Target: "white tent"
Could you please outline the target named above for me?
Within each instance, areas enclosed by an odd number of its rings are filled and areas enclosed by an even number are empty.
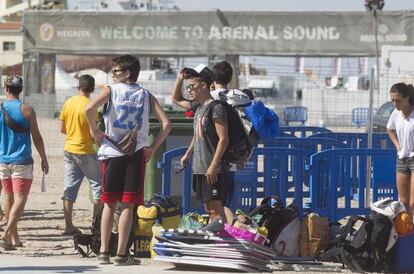
[[[56,93],[57,93],[64,90],[72,90],[74,87],[76,90],[77,84],[78,84],[76,79],[72,76],[57,66],[56,65],[55,74],[55,87]]]
[[[95,78],[95,84],[97,88],[101,88],[108,84],[111,79],[109,78],[111,78],[105,71],[94,68],[89,69],[81,70],[75,73],[73,73],[73,77],[77,79],[82,75],[88,74]]]

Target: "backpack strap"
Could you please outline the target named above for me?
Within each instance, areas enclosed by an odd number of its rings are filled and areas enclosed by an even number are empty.
[[[13,120],[5,109],[3,103],[1,103],[0,107],[2,114],[3,112],[4,119],[8,127],[14,131],[19,133],[23,133],[30,132],[30,128],[27,128],[25,127]]]
[[[278,195],[271,195],[273,196],[268,196],[263,199],[261,203],[261,205],[267,205],[271,199],[274,199],[276,202],[275,207],[282,206],[283,206],[283,202],[282,201]]]
[[[212,128],[206,128],[208,127],[203,128],[203,134],[206,139],[207,147],[209,151],[213,156],[214,154],[215,148],[213,144],[213,138],[215,137],[214,134],[217,135],[214,127],[213,114],[214,108],[217,104],[221,104],[224,105],[224,102],[223,102],[219,100],[213,100],[207,107],[201,116],[201,117],[205,117],[209,120],[209,124],[212,125]]]
[[[341,230],[341,233],[339,237],[341,239],[345,239],[348,234],[352,233],[353,228],[355,224],[358,220],[360,220],[364,222],[368,222],[369,220],[365,217],[360,216],[356,215],[352,215],[354,216],[351,216],[345,225]]]
[[[227,93],[230,91],[227,89],[223,89],[225,90],[221,90],[218,94],[218,96],[220,100],[227,101]]]
[[[263,209],[266,208],[272,209],[272,207],[268,205],[268,203],[271,199],[275,199],[276,200],[276,204],[274,208],[281,207],[282,207],[282,202],[279,196],[275,195],[271,196],[268,196],[263,199],[259,207],[254,208],[248,212],[248,216],[252,217],[253,216]]]

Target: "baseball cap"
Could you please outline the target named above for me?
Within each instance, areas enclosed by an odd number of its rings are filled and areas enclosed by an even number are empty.
[[[208,84],[211,84],[213,81],[213,72],[204,64],[200,64],[193,68],[184,67],[185,78],[192,77],[198,77],[204,81]]]
[[[23,78],[21,76],[17,75],[8,75],[5,80],[4,83],[6,86],[10,86],[21,87],[23,86]]]

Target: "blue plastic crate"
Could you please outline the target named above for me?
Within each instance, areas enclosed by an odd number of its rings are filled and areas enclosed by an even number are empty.
[[[393,267],[395,272],[399,272],[410,273],[414,272],[414,232],[407,234],[399,237],[398,241],[395,245],[393,255]]]

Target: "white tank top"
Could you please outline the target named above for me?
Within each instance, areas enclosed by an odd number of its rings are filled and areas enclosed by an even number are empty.
[[[137,151],[146,146],[148,146],[148,141],[147,141],[149,130],[150,96],[150,92],[137,84],[116,83],[116,84],[109,85],[110,93],[110,97],[108,101],[108,106],[106,111],[103,115],[106,129],[106,133],[113,141],[119,141],[138,124],[137,145],[135,151]],[[104,139],[99,149],[98,154],[99,159],[102,160],[113,157],[123,156],[124,154],[116,149],[113,144]]]

